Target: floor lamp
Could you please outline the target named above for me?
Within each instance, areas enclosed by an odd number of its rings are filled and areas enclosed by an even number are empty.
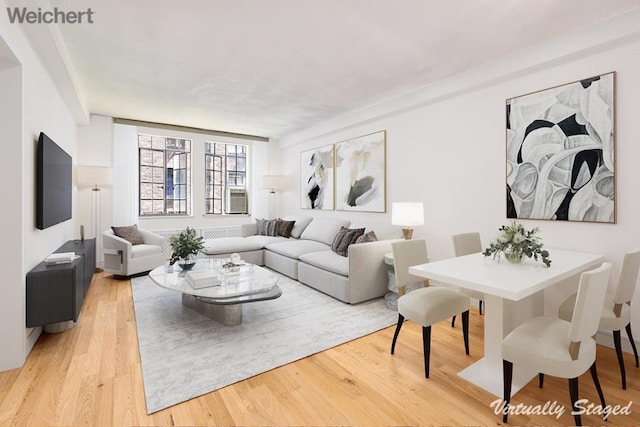
[[[78,186],[91,187],[91,235],[96,241],[96,269],[101,271],[102,250],[101,239],[101,209],[100,205],[101,193],[101,188],[112,185],[113,179],[112,169],[108,167],[92,166],[78,166],[77,177]]]
[[[260,178],[260,188],[264,189],[269,191],[269,195],[272,195],[281,190],[285,187],[286,183],[286,177],[282,175],[262,175]],[[270,218],[272,214],[271,210],[271,201],[269,198],[269,210],[268,215]]]

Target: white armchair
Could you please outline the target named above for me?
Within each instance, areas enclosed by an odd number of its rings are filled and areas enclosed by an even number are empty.
[[[103,241],[104,267],[104,272],[119,276],[129,276],[151,270],[165,263],[165,256],[163,250],[164,237],[147,230],[138,229],[138,233],[142,239],[143,243],[134,245],[129,241],[115,235],[112,230],[107,230],[102,233]]]

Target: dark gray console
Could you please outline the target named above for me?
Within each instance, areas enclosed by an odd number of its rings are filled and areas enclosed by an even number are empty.
[[[95,239],[87,239],[83,241],[69,241],[55,251],[56,253],[67,252],[75,252],[78,257],[70,263],[54,265],[48,265],[43,261],[26,274],[26,327],[32,327],[56,324],[63,322],[77,322],[84,299],[88,291],[95,269]]]

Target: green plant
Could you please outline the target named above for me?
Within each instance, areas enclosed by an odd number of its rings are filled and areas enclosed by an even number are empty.
[[[548,268],[551,263],[548,250],[543,249],[543,244],[541,238],[536,235],[539,230],[537,227],[527,231],[522,224],[513,221],[507,225],[503,225],[499,228],[500,234],[495,240],[490,243],[490,246],[483,251],[483,256],[493,256],[494,259],[499,258],[502,253],[511,261],[518,260],[525,256],[529,258],[534,258],[536,261],[540,259]]]
[[[170,260],[170,264],[172,265],[180,259],[185,259],[189,257],[189,255],[197,255],[200,250],[204,247],[203,238],[197,234],[195,229],[188,227],[185,230],[181,231],[179,235],[174,235],[170,237],[169,241],[173,251]]]

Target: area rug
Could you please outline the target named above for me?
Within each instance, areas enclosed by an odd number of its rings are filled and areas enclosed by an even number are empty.
[[[394,324],[398,314],[385,306],[383,298],[353,305],[346,304],[284,276],[278,275],[283,294],[279,299],[245,304],[243,308],[243,323],[237,326],[224,326],[182,305],[180,293],[160,288],[147,277],[133,278],[131,281],[147,410],[149,414],[322,351],[374,332]]]

